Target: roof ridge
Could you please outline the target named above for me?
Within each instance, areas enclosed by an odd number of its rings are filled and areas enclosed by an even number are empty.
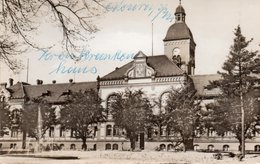
[[[190,75],[191,77],[198,76],[214,76],[219,75],[220,76],[222,75],[215,73],[217,74],[200,74],[194,75]]]
[[[37,84],[33,85],[26,85],[30,87],[34,86],[32,87],[37,86],[41,86],[54,85],[59,85],[72,84],[77,84],[90,83],[95,83],[98,81],[86,81],[84,82],[75,82],[69,83],[71,82],[65,83],[54,83],[56,84],[51,83],[38,85]]]

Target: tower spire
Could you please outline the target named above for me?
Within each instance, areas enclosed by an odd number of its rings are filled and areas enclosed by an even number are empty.
[[[185,11],[181,4],[181,0],[179,0],[179,4],[177,8],[176,7],[175,15],[176,19],[176,23],[181,23],[185,22],[185,15],[186,17]]]

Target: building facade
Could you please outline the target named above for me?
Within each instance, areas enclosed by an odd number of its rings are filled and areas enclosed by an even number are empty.
[[[124,91],[127,87],[133,90],[141,89],[150,100],[164,100],[167,96],[167,92],[173,88],[177,89],[182,87],[188,81],[192,81],[198,93],[203,99],[204,106],[209,103],[213,102],[219,93],[218,89],[207,90],[205,87],[211,81],[220,79],[220,75],[195,75],[195,54],[196,44],[191,31],[185,22],[186,14],[184,9],[180,3],[175,12],[176,20],[174,24],[170,26],[163,41],[164,43],[164,54],[153,56],[145,54],[141,51],[136,54],[132,61],[93,82],[82,82],[76,83],[71,80],[67,83],[57,84],[54,80],[52,84],[43,84],[41,80],[37,80],[37,85],[31,85],[23,82],[19,82],[13,85],[13,80],[10,79],[9,84],[5,83],[1,84],[0,89],[0,96],[2,100],[6,100],[11,106],[11,111],[16,111],[23,110],[23,104],[29,100],[40,96],[46,93],[50,93],[47,98],[48,102],[52,104],[58,111],[66,99],[63,95],[69,91],[75,92],[88,89],[94,89],[98,91],[102,100],[104,100],[103,104],[104,108],[108,109],[115,93]],[[96,131],[91,138],[87,139],[87,149],[92,150],[126,150],[130,149],[130,145],[129,141],[125,136],[125,131],[116,127],[111,116],[109,115],[107,122],[96,125]],[[216,132],[212,129],[209,129],[207,134],[195,140],[194,147],[196,150],[201,149],[207,149],[211,150],[215,149],[228,151],[229,150],[238,150],[238,143],[233,134],[228,132],[224,137],[217,136]],[[65,149],[81,149],[82,143],[80,139],[75,139],[70,130],[65,130],[57,126],[53,126],[46,133],[42,143],[44,145],[57,145]],[[143,136],[145,143],[144,149],[153,150],[157,149],[158,147],[162,150],[173,150],[173,144],[167,141],[166,136],[166,130],[158,131],[158,129],[154,129],[151,135],[152,139],[148,139],[147,135]],[[18,129],[10,129],[10,133],[0,138],[0,149],[13,148],[22,148],[22,134]],[[247,142],[246,150],[260,150],[260,134],[256,134],[254,138]],[[32,147],[36,144],[35,139],[27,138],[26,147]]]

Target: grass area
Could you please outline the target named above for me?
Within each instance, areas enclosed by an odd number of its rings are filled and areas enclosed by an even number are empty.
[[[52,152],[44,152],[40,155],[52,156],[51,155],[73,156],[77,156],[81,159],[75,160],[60,160],[48,159],[34,158],[20,157],[0,156],[0,164],[53,164],[64,164],[107,164],[150,164],[165,163],[170,164],[168,163],[175,164],[260,164],[260,155],[247,155],[245,159],[240,162],[236,157],[232,158],[224,155],[222,160],[217,160],[213,158],[213,153],[186,152],[153,152],[155,151],[150,152],[146,151],[140,152],[133,152],[111,151],[86,151],[88,152],[80,151],[54,151]]]

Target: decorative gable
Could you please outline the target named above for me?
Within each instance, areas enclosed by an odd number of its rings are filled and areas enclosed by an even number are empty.
[[[5,83],[1,83],[0,86],[0,96],[1,102],[3,100],[7,100],[7,98],[10,98],[10,92],[6,89],[6,85],[8,84]]]
[[[126,72],[126,76],[130,78],[136,78],[153,77],[151,76],[155,75],[155,70],[151,67],[147,65],[147,56],[141,51],[140,51],[135,55],[134,59],[134,63],[132,67]]]

